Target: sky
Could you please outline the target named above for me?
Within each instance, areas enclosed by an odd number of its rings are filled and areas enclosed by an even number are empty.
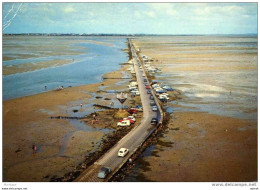
[[[93,33],[136,34],[140,33],[147,34],[239,34],[257,34],[257,3],[3,3],[3,19],[2,27],[3,33],[78,33],[80,34],[85,33],[89,34]]]

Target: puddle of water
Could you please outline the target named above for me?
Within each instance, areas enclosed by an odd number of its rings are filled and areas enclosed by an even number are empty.
[[[47,115],[52,115],[56,113],[54,112],[49,110],[43,109],[39,109],[38,111],[45,113],[49,114]]]
[[[236,129],[239,131],[246,131],[246,128],[242,127]]]

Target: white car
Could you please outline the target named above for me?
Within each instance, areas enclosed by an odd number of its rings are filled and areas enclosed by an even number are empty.
[[[117,123],[117,126],[121,126],[122,127],[126,126],[130,126],[130,124],[131,124],[129,120],[124,120],[122,121]]]
[[[140,92],[138,90],[134,90],[130,92],[135,93],[135,95],[140,95]]]
[[[164,95],[159,95],[159,99],[165,99],[169,100],[168,96]]]
[[[128,154],[129,150],[130,149],[124,148],[120,148],[119,152],[118,150],[118,155],[119,157],[123,157]]]
[[[158,109],[157,106],[152,106],[152,110],[155,111],[159,110]]]
[[[131,116],[128,116],[129,119],[135,121],[136,121],[135,117]]]

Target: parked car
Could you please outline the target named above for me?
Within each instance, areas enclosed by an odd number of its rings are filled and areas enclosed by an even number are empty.
[[[102,167],[98,173],[98,178],[105,179],[110,172],[111,174],[111,169],[108,167]]]
[[[168,101],[164,96],[163,98],[159,98],[160,101],[163,102],[167,102]]]
[[[134,107],[137,111],[143,111],[143,110],[142,106],[138,105]]]
[[[158,121],[157,118],[152,118],[151,123],[153,125],[157,125]]]
[[[130,124],[134,124],[135,122],[136,121],[129,119],[131,118],[124,118],[122,119],[118,122],[122,122],[128,120],[130,121]]]
[[[147,94],[151,94],[151,90],[149,90],[148,89]]]
[[[168,91],[173,91],[174,89],[169,86],[163,86],[162,88]]]
[[[153,95],[150,95],[150,100],[154,100],[154,99]]]
[[[126,117],[133,121],[135,122],[136,120],[134,116],[130,116]]]
[[[147,82],[147,80],[148,79],[144,78],[144,82]]]
[[[157,109],[159,108],[155,105],[156,106],[152,106],[152,110],[155,111],[159,110]]]
[[[140,92],[137,90],[132,90],[131,93],[135,93],[135,95],[140,95]]]
[[[148,85],[145,86],[146,89],[150,89],[150,86]]]
[[[131,108],[127,110],[129,112],[127,113],[134,114],[132,113],[137,113],[137,109],[133,108]]]
[[[157,82],[156,81],[152,81],[151,84],[152,85],[157,84]]]
[[[130,120],[124,120],[122,121],[117,123],[117,126],[125,127],[130,126],[131,122],[130,124]]]
[[[118,150],[118,155],[119,157],[123,157],[128,154],[129,150],[130,149],[124,148],[120,148],[119,152]]]

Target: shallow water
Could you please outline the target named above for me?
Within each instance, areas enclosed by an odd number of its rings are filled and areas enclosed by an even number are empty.
[[[179,105],[197,108],[197,111],[207,112],[224,116],[246,119],[257,120],[257,101],[258,93],[257,84],[258,80],[257,61],[257,36],[228,36],[183,36],[169,37],[167,43],[162,42],[165,38],[157,38],[156,41],[161,40],[160,45],[159,54],[170,54],[172,52],[175,56],[162,58],[162,66],[167,67],[164,73],[158,73],[156,77],[160,80],[166,82],[174,88],[182,91],[184,98],[177,101]],[[176,111],[186,111],[189,109],[183,108],[176,108]],[[169,49],[173,49],[170,53]],[[155,41],[154,38],[150,41]],[[204,49],[201,49],[202,45]]]
[[[95,83],[102,81],[103,74],[116,70],[120,68],[120,63],[127,62],[127,54],[120,49],[126,48],[126,39],[118,38],[108,42],[114,45],[113,46],[109,46],[101,44],[97,44],[86,42],[75,43],[77,46],[85,48],[78,50],[84,53],[80,55],[68,56],[64,55],[60,56],[54,56],[23,59],[19,59],[8,61],[3,61],[3,65],[16,64],[21,64],[34,61],[35,62],[45,60],[51,60],[55,58],[64,59],[74,59],[73,63],[61,66],[42,69],[34,71],[3,76],[3,100],[11,99],[29,95],[45,92],[45,85],[47,86],[47,90],[51,90],[56,89],[57,86],[62,86],[66,87],[71,86],[76,86]],[[109,39],[91,37],[90,39],[101,42],[105,42]],[[44,43],[45,37],[37,38],[39,44]],[[6,42],[3,47],[3,54],[6,46],[9,44]],[[14,49],[15,53],[19,54],[19,49]],[[16,37],[14,36],[10,43],[14,42]],[[77,42],[77,38],[73,39]],[[70,37],[68,41],[72,40]]]
[[[197,65],[199,66],[197,62],[178,63],[179,60],[206,60],[209,64],[213,63],[213,67],[218,67],[217,62],[224,61],[215,57],[206,58],[202,57],[198,58],[187,58],[187,57],[172,59],[162,66],[167,66],[166,73],[156,73],[156,80],[161,83],[167,83],[175,89],[181,90],[184,98],[174,101],[166,103],[166,112],[170,113],[179,112],[206,112],[223,116],[246,119],[257,120],[257,102],[258,74],[257,67],[254,69],[249,69],[235,70],[236,64],[241,64],[245,61],[257,66],[257,57],[253,56],[248,60],[244,56],[237,57],[233,57],[228,55],[223,59],[227,64],[232,63],[230,70],[212,71],[202,70],[192,71],[192,69],[184,71],[173,70],[172,68],[177,68],[181,66],[187,66]],[[192,36],[175,36],[162,43],[163,38],[157,37],[151,39],[147,38],[139,40],[146,42],[153,41],[160,42],[160,49],[158,48],[155,54],[170,54],[169,46],[173,53],[201,54],[216,53],[229,53],[244,54],[257,52],[257,38],[248,36],[241,38],[230,36],[221,37],[207,36],[200,37]],[[153,151],[164,151],[156,148],[153,144],[145,150],[137,161],[131,172],[124,180],[126,182],[147,181],[143,172],[150,169],[149,166],[156,163],[147,161],[143,165],[144,157],[152,157]],[[220,50],[205,50],[198,51],[198,46],[209,47],[218,47]],[[202,138],[208,135],[206,130],[198,130],[199,134]],[[247,130],[248,126],[238,128],[238,132]],[[222,47],[237,48],[241,48],[235,50],[221,49]],[[167,133],[163,138],[170,142],[173,140],[167,139]],[[195,124],[191,123],[188,127],[193,128]],[[163,58],[162,62],[167,61],[167,58]],[[162,48],[167,47],[167,53],[166,51]],[[193,50],[183,50],[188,48]],[[242,49],[242,48],[253,48],[251,49]],[[179,104],[176,108],[174,104]],[[149,45],[145,45],[150,49]]]

